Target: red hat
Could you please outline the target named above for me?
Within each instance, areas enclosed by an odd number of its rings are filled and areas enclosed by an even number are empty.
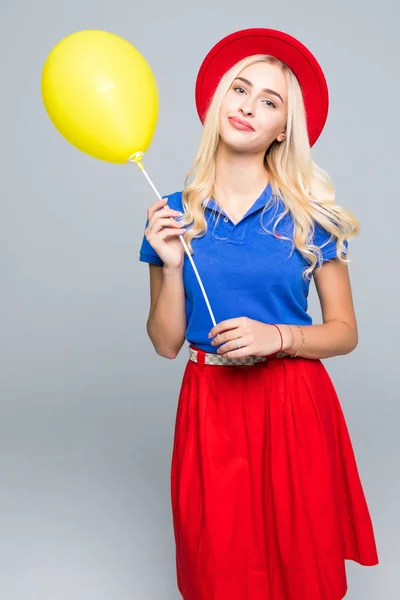
[[[227,70],[240,60],[255,54],[266,54],[274,56],[287,64],[297,77],[302,91],[306,112],[309,141],[311,146],[316,142],[322,131],[326,121],[328,112],[329,99],[327,83],[323,71],[316,59],[304,45],[292,36],[276,30],[263,28],[254,28],[238,31],[227,36],[221,40],[212,48],[203,61],[197,76],[195,94],[197,111],[203,124],[209,103],[221,78]]]

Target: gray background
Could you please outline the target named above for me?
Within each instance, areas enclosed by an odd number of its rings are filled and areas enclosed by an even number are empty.
[[[350,208],[362,222],[362,235],[351,244],[351,277],[360,333],[360,344],[352,354],[324,361],[340,395],[377,537],[380,565],[370,569],[347,561],[350,600],[393,600],[399,596],[399,524],[398,349],[399,345],[398,192],[398,10],[396,2],[349,1],[334,5],[319,1],[235,3],[225,0],[146,2],[71,0],[67,2],[2,0],[0,15],[2,134],[0,148],[2,216],[0,220],[1,325],[0,406],[0,597],[5,600],[76,600],[178,599],[175,578],[174,548],[169,493],[169,472],[177,397],[187,356],[186,344],[174,362],[156,355],[145,329],[149,304],[148,266],[137,261],[148,206],[157,198],[135,165],[113,165],[90,158],[69,145],[51,124],[41,103],[40,76],[48,52],[63,37],[80,29],[104,29],[125,37],[145,55],[159,81],[160,113],[156,134],[145,160],[146,169],[163,195],[180,189],[197,147],[201,130],[194,104],[194,84],[198,67],[211,46],[228,33],[245,27],[264,26],[285,30],[307,44],[325,69],[332,103],[325,131],[313,150],[314,159],[335,179],[338,202]],[[320,322],[320,308],[313,288],[310,309],[315,323]]]

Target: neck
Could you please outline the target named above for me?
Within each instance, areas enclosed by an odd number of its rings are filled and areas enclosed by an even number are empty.
[[[249,196],[261,189],[265,188],[268,182],[268,173],[264,165],[264,153],[260,154],[250,154],[234,152],[220,140],[216,153],[215,172],[215,189],[223,192],[231,197]]]

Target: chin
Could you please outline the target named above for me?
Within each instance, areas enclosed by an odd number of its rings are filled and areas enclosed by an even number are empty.
[[[230,136],[225,137],[221,134],[221,140],[225,146],[227,148],[233,152],[242,153],[254,153],[254,148],[252,144],[246,143],[242,140],[238,139],[234,139]]]
[[[239,131],[236,133],[231,131],[227,132],[224,128],[221,128],[220,133],[220,138],[224,145],[229,148],[236,151],[244,151],[248,150],[251,151],[251,145],[248,140],[246,141]]]

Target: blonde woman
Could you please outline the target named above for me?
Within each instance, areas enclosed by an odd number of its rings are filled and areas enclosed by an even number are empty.
[[[158,354],[173,359],[187,339],[189,354],[178,401],[171,469],[171,487],[178,587],[184,600],[340,600],[347,591],[345,558],[366,566],[378,564],[374,532],[346,424],[334,386],[321,360],[353,351],[359,342],[348,270],[348,240],[359,233],[358,221],[349,211],[335,203],[334,187],[327,174],[312,161],[310,150],[324,127],[328,109],[328,90],[321,67],[305,45],[285,33],[268,29],[253,29],[235,32],[217,43],[204,60],[196,81],[196,104],[204,129],[199,149],[185,189],[150,205],[139,259],[150,264],[151,306],[146,330]],[[193,256],[218,323],[214,328],[192,267],[177,236],[183,235]],[[307,311],[307,299],[311,278],[315,281],[324,323],[314,325]]]

